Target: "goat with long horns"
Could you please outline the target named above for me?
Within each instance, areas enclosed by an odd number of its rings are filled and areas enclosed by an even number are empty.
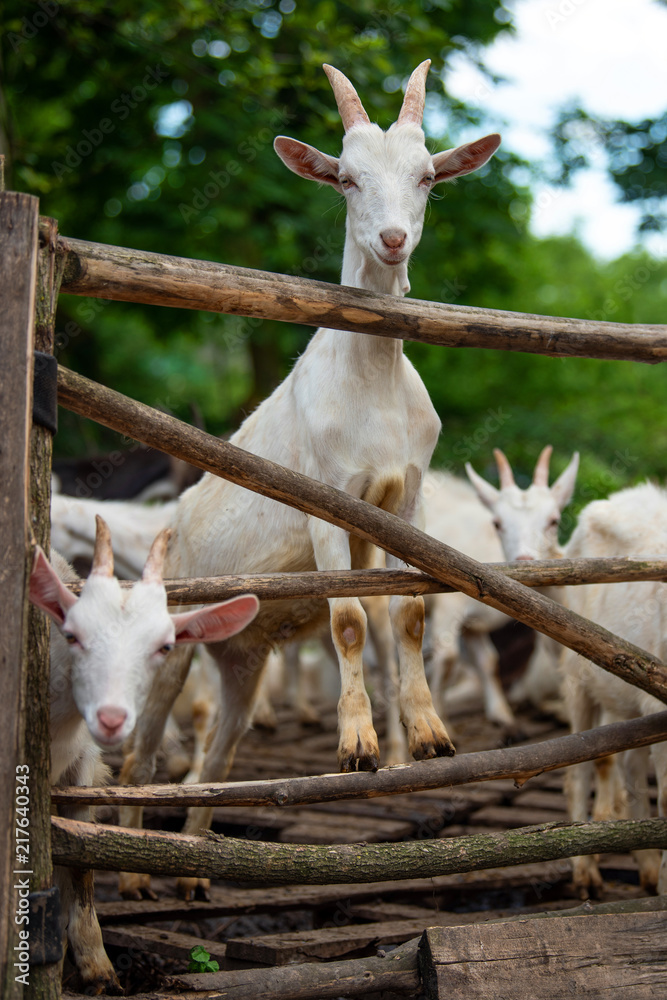
[[[423,524],[421,484],[440,431],[440,422],[420,377],[404,355],[401,340],[320,328],[284,382],[251,414],[231,440],[238,446],[370,502],[419,526]],[[342,278],[347,285],[401,295],[408,291],[407,263],[420,238],[428,195],[435,184],[480,168],[498,148],[499,136],[491,136],[444,153],[429,154],[421,126],[429,61],[424,62],[412,73],[398,120],[386,133],[371,123],[353,86],[340,71],[325,65],[346,131],[340,159],[291,138],[277,137],[274,148],[286,165],[302,177],[331,185],[346,197],[348,211]],[[180,499],[165,568],[170,577],[309,570],[343,570],[369,565],[370,546],[341,529],[208,474]],[[259,682],[272,645],[303,638],[330,625],[341,671],[338,762],[342,770],[378,768],[380,754],[363,677],[362,655],[366,632],[366,615],[358,598],[264,602],[255,620],[243,633],[210,649],[222,673],[222,707],[201,774],[202,782],[223,780],[231,765],[237,744],[249,725]],[[399,703],[410,752],[418,759],[454,753],[453,746],[434,708],[424,674],[422,651],[424,612],[422,598],[392,597],[389,613],[400,665]],[[187,672],[186,653],[175,649],[154,691],[151,717],[138,723],[133,757],[127,761],[121,778],[128,783],[149,779],[164,722]],[[211,809],[191,809],[185,831],[197,835],[210,826]],[[149,890],[142,876],[125,876],[121,891],[130,896]],[[123,823],[140,825],[140,810],[122,810]],[[187,894],[205,889],[191,880],[180,887]]]

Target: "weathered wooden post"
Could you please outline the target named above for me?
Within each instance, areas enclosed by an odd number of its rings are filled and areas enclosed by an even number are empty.
[[[25,679],[27,632],[27,587],[29,568],[28,517],[29,457],[32,400],[33,334],[38,238],[38,199],[22,193],[0,192],[0,286],[3,298],[2,364],[0,370],[0,543],[2,554],[0,569],[0,709],[0,758],[4,764],[0,770],[0,906],[1,990],[6,1000],[22,998],[24,984],[29,981],[29,966],[26,960],[29,925],[21,921],[28,905],[27,892],[32,886],[31,864],[34,841],[30,827],[31,775],[23,755],[25,719]]]
[[[26,681],[26,701],[28,720],[25,737],[24,757],[31,774],[31,905],[30,948],[31,970],[25,997],[34,1000],[57,1000],[61,995],[61,966],[62,943],[58,924],[59,904],[57,890],[52,888],[53,874],[50,827],[49,646],[50,629],[45,614],[30,605],[28,615],[28,667]],[[33,424],[30,437],[30,525],[33,539],[48,553],[50,546],[50,522],[52,438],[56,428],[57,396],[55,380],[57,365],[53,356],[55,313],[62,271],[60,264],[63,258],[57,247],[58,230],[56,220],[40,219],[36,299],[35,307]]]

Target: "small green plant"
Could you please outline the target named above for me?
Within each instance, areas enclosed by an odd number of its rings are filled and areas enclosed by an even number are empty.
[[[187,971],[196,973],[205,972],[212,972],[219,971],[219,963],[213,959],[203,946],[199,945],[192,948],[190,952],[190,960]]]

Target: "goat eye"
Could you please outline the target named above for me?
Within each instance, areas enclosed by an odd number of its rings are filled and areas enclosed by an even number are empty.
[[[169,654],[174,647],[174,643],[167,643],[159,648],[158,652],[165,656]]]
[[[421,178],[420,184],[421,186],[430,187],[434,183],[435,179],[435,174],[428,174]]]
[[[549,527],[553,528],[558,526],[559,524],[560,518],[556,517],[552,517],[549,521]]]
[[[70,632],[63,632],[62,634],[67,643],[72,646],[79,645],[78,640],[74,634]]]
[[[349,177],[344,177],[340,179],[341,188],[342,187],[345,189],[351,189],[357,186]]]
[[[501,529],[502,523],[500,519],[498,518],[494,518],[493,520],[493,524],[496,529],[499,530]]]

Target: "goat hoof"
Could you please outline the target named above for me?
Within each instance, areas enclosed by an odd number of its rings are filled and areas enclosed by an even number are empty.
[[[82,990],[88,996],[109,995],[123,995],[124,991],[111,964],[105,956],[104,966],[89,967],[81,971]]]
[[[121,873],[119,879],[119,894],[124,899],[137,901],[146,900],[157,901],[158,895],[150,888],[150,876],[146,874],[128,873]]]
[[[182,897],[185,901],[191,902],[196,900],[210,902],[210,880],[206,879],[187,877],[179,879],[177,885],[178,895]]]
[[[498,742],[498,747],[501,748],[517,744],[526,740],[528,737],[524,730],[517,726],[518,727],[503,727],[503,733],[502,737]]]
[[[456,749],[451,741],[448,739],[445,741],[431,742],[418,746],[413,752],[414,759],[419,760],[423,760],[432,759],[436,757],[453,757],[456,753]]]
[[[339,745],[338,756],[339,770],[343,772],[360,771],[377,771],[380,761],[379,745],[373,731],[374,740],[369,740],[364,746],[361,737],[357,736],[356,744],[352,750],[349,743]]]
[[[339,760],[339,770],[344,773],[359,771],[377,771],[379,767],[379,754],[370,754],[362,756],[358,756],[355,754],[350,754]]]

